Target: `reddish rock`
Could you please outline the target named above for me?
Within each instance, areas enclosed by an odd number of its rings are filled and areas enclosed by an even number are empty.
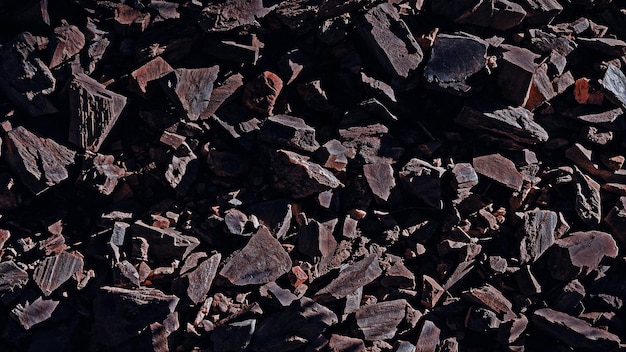
[[[245,85],[244,91],[242,97],[242,103],[250,109],[263,114],[272,115],[275,103],[283,87],[283,82],[277,75],[269,71],[265,71],[265,72]]]
[[[520,191],[524,181],[524,177],[516,168],[514,163],[510,160],[498,154],[493,154],[473,158],[473,164],[477,173],[501,185],[516,191]]]
[[[588,231],[586,232],[575,232],[566,237],[556,240],[553,246],[546,255],[548,259],[550,273],[555,280],[567,281],[586,276],[593,270],[597,268],[601,260],[606,257],[613,258],[617,256],[618,248],[615,241],[610,234],[598,231]]]

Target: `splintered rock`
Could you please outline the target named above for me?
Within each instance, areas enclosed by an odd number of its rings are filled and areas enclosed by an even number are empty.
[[[626,109],[626,75],[618,68],[611,64],[608,67],[602,80],[602,87],[605,94],[614,104],[625,109]]]
[[[432,50],[431,57],[425,69],[424,74],[426,81],[432,89],[442,90],[457,95],[465,95],[470,91],[471,87],[467,84],[466,79],[475,74],[484,68],[486,63],[487,43],[478,38],[467,35],[457,35],[439,34],[436,38]]]
[[[20,268],[12,261],[5,261],[0,263],[0,299],[4,304],[8,304],[15,298],[17,298],[29,280],[29,276],[27,272]]]
[[[46,258],[42,263],[38,265],[33,274],[34,280],[45,296],[48,296],[55,290],[72,277],[77,272],[83,269],[83,257],[80,255],[63,251],[58,255]]]
[[[520,191],[523,185],[524,177],[516,168],[514,163],[510,160],[498,154],[493,154],[489,155],[476,157],[473,160],[474,167],[477,173],[501,185],[516,191]]]
[[[39,137],[21,126],[20,126],[9,131],[5,136],[6,154],[7,161],[12,169],[26,187],[35,194],[39,194],[51,187],[57,185],[69,177],[69,167],[74,164],[75,156],[75,152],[65,147],[60,145],[51,139]]]
[[[576,211],[580,218],[588,225],[592,227],[599,225],[601,218],[601,207],[600,184],[595,181],[588,176],[581,173],[579,169],[575,167],[576,185],[575,183],[576,191]]]
[[[269,9],[264,8],[262,0],[229,0],[222,3],[213,3],[203,8],[199,22],[201,28],[208,33],[225,32],[238,29],[244,26],[250,26],[256,24],[256,19],[264,17],[267,13]]]
[[[274,185],[278,190],[295,198],[302,198],[307,196],[343,186],[341,182],[328,170],[315,163],[311,162],[308,157],[292,152],[284,150],[277,150],[271,154],[272,164],[272,168],[276,177]]]
[[[407,304],[406,300],[401,299],[399,300],[389,301],[363,306],[355,313],[356,324],[359,330],[363,335],[366,340],[371,341],[392,339],[396,334],[398,326],[405,317]]]
[[[626,196],[622,196],[604,219],[604,222],[608,227],[611,231],[611,233],[621,244],[626,245]]]
[[[75,74],[70,84],[70,100],[71,114],[69,140],[73,143],[92,152],[98,151],[107,136],[117,121],[125,106],[127,101],[126,97],[110,91],[103,85],[84,74]]]
[[[250,238],[249,242],[244,248],[228,261],[219,274],[228,279],[233,285],[242,286],[256,284],[264,284],[275,280],[288,272],[292,266],[292,262],[289,256],[277,239],[273,237],[266,228],[260,228],[258,232]]]
[[[184,286],[186,286],[186,296],[195,304],[201,303],[205,298],[210,289],[217,272],[218,266],[221,260],[221,254],[215,254],[201,263],[191,271],[183,274],[179,280],[182,280]]]
[[[585,321],[571,316],[567,314],[548,308],[545,308],[534,311],[532,318],[532,322],[544,333],[558,340],[575,349],[589,350],[594,351],[609,351],[617,349],[620,344],[620,338],[609,332],[592,326]]]
[[[12,316],[16,318],[22,327],[27,330],[37,325],[42,323],[51,318],[53,314],[60,302],[56,300],[43,299],[42,297],[38,297],[37,299],[31,302],[27,301],[23,304],[19,304],[14,308],[11,311]]]
[[[405,23],[400,19],[399,15],[395,9],[391,4],[385,3],[377,6],[368,11],[357,24],[358,31],[365,41],[369,48],[373,51],[382,67],[395,79],[406,79],[417,69],[423,58],[423,54],[421,49]]]
[[[160,80],[162,88],[169,98],[175,104],[182,114],[192,121],[197,121],[208,107],[212,92],[214,83],[217,78],[219,70],[218,66],[211,67],[192,69],[179,68],[170,73],[163,76]]]
[[[267,143],[277,144],[286,147],[295,149],[306,152],[314,152],[320,147],[315,136],[315,129],[307,125],[303,119],[287,115],[276,115],[268,118],[264,123],[260,135],[261,140]]]
[[[85,37],[78,27],[69,24],[63,20],[62,26],[60,26],[54,29],[54,34],[51,40],[51,48],[50,52],[52,53],[49,67],[54,68],[58,66],[75,55],[78,54],[85,44]]]
[[[382,270],[379,265],[376,255],[369,255],[359,261],[352,264],[340,272],[337,278],[316,293],[316,299],[319,301],[326,301],[343,298],[353,293],[359,288],[368,284],[377,278],[382,274]]]
[[[149,288],[142,288],[135,290],[104,286],[100,290],[96,296],[94,303],[95,335],[103,345],[114,347],[140,334],[149,328],[150,324],[157,322],[161,323],[165,321],[169,314],[173,312],[179,300],[175,295],[167,295],[157,289]]]
[[[115,164],[115,160],[112,155],[108,155],[96,154],[96,155],[85,160],[78,182],[85,184],[90,188],[103,195],[107,196],[113,193],[120,179],[125,176],[127,170]]]
[[[137,221],[130,227],[135,235],[144,238],[149,244],[149,252],[153,259],[162,261],[173,260],[179,260],[187,256],[194,249],[200,244],[199,240],[193,236],[184,235],[180,232],[172,228],[167,228],[163,229],[145,224],[143,221]]]
[[[40,44],[38,38],[28,32],[24,32],[15,37],[12,41],[3,45],[0,49],[0,91],[14,104],[30,116],[37,116],[54,113],[58,111],[50,102],[46,96],[52,93],[55,89],[56,81],[50,70],[38,56],[37,52]]]
[[[533,262],[538,258],[553,244],[555,239],[554,235],[557,224],[557,215],[555,212],[543,210],[538,210],[534,211],[529,211],[524,213],[524,224],[520,231],[521,233],[521,239],[519,247],[520,258],[520,263],[524,264]]]
[[[549,269],[553,278],[558,280],[565,281],[584,277],[597,268],[601,260],[605,257],[615,258],[618,253],[618,248],[616,242],[610,234],[598,231],[588,231],[586,232],[575,232],[568,236],[563,238],[557,239],[552,247],[547,254]]]
[[[414,158],[409,161],[399,172],[400,179],[412,194],[429,206],[436,209],[442,209],[443,205],[441,189],[441,179],[446,169],[434,166],[422,160]]]
[[[462,293],[462,297],[474,303],[479,304],[498,314],[499,318],[503,318],[506,320],[514,318],[515,314],[512,309],[513,307],[512,303],[498,290],[494,287],[488,284],[484,285],[485,286],[470,289]]]
[[[496,104],[487,103],[475,106],[465,106],[459,113],[455,119],[455,122],[468,128],[487,131],[502,136],[509,138],[519,143],[534,144],[545,142],[548,140],[548,134],[543,127],[534,121],[534,114],[530,111],[522,107],[503,106]]]
[[[383,201],[388,201],[392,191],[396,184],[393,174],[394,172],[392,166],[388,164],[378,163],[380,164],[367,164],[363,166],[363,171],[369,187],[373,194],[379,199]]]
[[[150,90],[150,85],[156,83],[161,77],[174,71],[174,70],[163,58],[159,56],[146,63],[134,71],[130,73],[129,80],[129,89],[143,97],[147,97],[147,95]]]

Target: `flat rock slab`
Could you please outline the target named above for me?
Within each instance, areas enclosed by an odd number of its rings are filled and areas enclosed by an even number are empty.
[[[614,104],[626,110],[626,75],[622,71],[622,70],[611,64],[609,64],[607,69],[602,80],[602,87],[605,94]]]
[[[221,259],[221,254],[216,254],[203,261],[195,268],[191,271],[182,275],[180,279],[186,287],[185,292],[188,298],[195,304],[203,302],[212,285],[214,279],[216,275]]]
[[[159,56],[151,60],[130,73],[129,80],[129,89],[143,97],[147,97],[150,90],[150,85],[157,82],[161,77],[174,71],[174,70],[165,59]]]
[[[51,187],[59,184],[69,177],[69,169],[75,162],[75,152],[57,143],[53,139],[43,138],[38,136],[21,126],[20,126],[9,131],[6,135],[4,140],[6,147],[6,157],[9,164],[14,172],[28,189],[35,194],[39,194]]]
[[[50,47],[51,57],[49,67],[53,69],[79,53],[85,44],[85,37],[78,27],[71,25],[64,21],[63,25],[55,28],[53,36],[51,40],[51,49]]]
[[[619,337],[609,332],[592,326],[585,321],[561,312],[548,308],[544,308],[533,312],[532,321],[543,333],[561,341],[567,345],[577,349],[581,349],[593,351],[609,351],[617,349],[621,341]]]
[[[315,129],[307,125],[303,119],[297,117],[286,115],[276,115],[268,118],[264,123],[261,129],[260,135],[260,139],[266,143],[277,144],[289,148],[293,148],[300,151],[309,152],[315,152],[320,146],[316,139]]]
[[[16,318],[22,327],[26,330],[28,330],[35,326],[39,325],[50,319],[58,306],[60,302],[58,300],[46,299],[39,297],[37,299],[31,302],[26,301],[24,304],[19,304],[11,310],[11,314]]]
[[[291,268],[292,262],[289,256],[277,239],[273,237],[266,228],[261,228],[256,234],[251,237],[247,245],[224,265],[219,274],[228,279],[233,285],[242,286],[256,284],[264,284],[275,280],[288,272]]]
[[[460,35],[440,34],[436,37],[430,58],[424,72],[424,76],[430,87],[457,95],[463,95],[468,94],[471,88],[466,81],[469,77],[477,73],[485,67],[488,44],[481,39],[467,35]]]
[[[556,213],[552,211],[542,210],[528,211],[524,213],[524,224],[520,231],[521,239],[519,247],[520,259],[520,263],[532,263],[544,253],[554,242],[555,238],[554,236],[558,218]]]
[[[392,339],[396,334],[399,325],[405,317],[407,305],[406,300],[401,299],[391,301],[381,302],[374,304],[362,306],[355,314],[356,324],[359,330],[367,341],[385,340]]]
[[[520,191],[524,181],[524,177],[516,168],[514,163],[510,160],[498,154],[492,154],[474,158],[472,163],[477,173],[501,185],[516,191]]]
[[[70,105],[71,113],[69,139],[71,142],[83,148],[93,152],[97,152],[122,113],[127,101],[126,97],[106,89],[106,87],[95,80],[84,74],[75,74],[70,84]]]
[[[427,162],[419,159],[413,158],[399,171],[399,177],[403,184],[407,187],[411,194],[419,199],[429,206],[436,209],[442,209],[443,207],[441,184],[441,180],[445,171],[443,168],[434,166]]]
[[[513,305],[501,292],[494,287],[488,284],[477,288],[473,288],[463,292],[462,297],[474,303],[479,304],[488,309],[498,314],[499,318],[506,320],[514,318],[515,314],[512,309]]]
[[[390,164],[379,163],[377,164],[367,164],[363,166],[363,172],[369,187],[373,194],[379,199],[383,201],[387,201],[391,194],[392,190],[396,185],[393,168]]]
[[[96,331],[95,336],[103,345],[112,347],[116,346],[138,335],[149,328],[150,324],[156,322],[163,322],[173,312],[179,301],[175,295],[167,295],[157,289],[149,288],[142,288],[134,290],[115,287],[103,286],[96,296],[94,303],[94,315]]]
[[[549,139],[547,131],[534,120],[534,114],[530,111],[522,107],[518,107],[504,106],[496,104],[486,103],[486,104],[471,106],[465,106],[459,113],[455,119],[455,122],[470,129],[487,131],[502,136],[509,138],[519,143],[534,144],[545,142]]]
[[[175,104],[182,114],[192,121],[198,120],[208,107],[214,84],[219,71],[219,66],[212,66],[212,67],[192,69],[179,68],[170,73],[165,75],[160,79],[161,87],[169,98]]]
[[[179,260],[184,259],[194,249],[200,244],[199,240],[192,236],[184,235],[179,231],[173,228],[167,228],[163,229],[155,226],[151,226],[140,220],[131,225],[131,229],[135,236],[143,237],[149,245],[149,254],[152,259],[165,262],[168,260]]]
[[[77,272],[83,269],[83,257],[80,255],[63,251],[58,255],[46,258],[40,265],[38,265],[33,274],[33,279],[45,296],[48,296],[55,290],[72,277]]]
[[[377,278],[382,274],[382,270],[379,265],[376,255],[369,255],[359,261],[353,263],[339,273],[339,275],[326,286],[318,291],[315,296],[316,300],[321,301],[337,300],[345,297],[353,293],[359,288],[368,284]]]
[[[589,231],[585,232],[575,232],[564,238],[557,239],[552,247],[547,254],[550,273],[554,279],[565,281],[584,277],[597,268],[601,260],[606,257],[613,258],[617,257],[618,249],[617,244],[611,235],[607,233],[599,231]]]
[[[423,54],[421,49],[405,23],[401,20],[398,13],[392,5],[386,3],[377,6],[368,11],[357,24],[357,29],[365,41],[369,48],[373,51],[382,67],[393,77],[397,79],[406,79],[417,69],[423,58]]]

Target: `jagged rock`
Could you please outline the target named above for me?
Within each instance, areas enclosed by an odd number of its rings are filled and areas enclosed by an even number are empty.
[[[83,270],[83,259],[82,255],[64,251],[58,255],[46,258],[42,263],[38,265],[33,274],[33,279],[45,296],[48,296],[55,290],[68,280],[77,272]]]
[[[440,328],[431,320],[426,319],[423,323],[418,336],[415,352],[436,352],[436,349],[441,340],[441,336],[442,332]]]
[[[20,324],[26,331],[33,327],[43,323],[50,318],[56,309],[60,302],[58,300],[44,299],[42,297],[38,297],[37,299],[31,302],[26,301],[23,305],[19,304],[11,310],[11,314]]]
[[[520,263],[532,263],[538,258],[553,244],[555,239],[554,235],[557,224],[557,213],[545,210],[537,210],[535,211],[528,211],[524,213],[524,224],[520,231],[521,240],[519,245]]]
[[[219,70],[218,66],[211,67],[192,69],[179,68],[170,73],[165,75],[160,78],[161,87],[170,99],[176,106],[182,114],[192,121],[198,120],[203,113],[208,109],[213,89],[214,83],[217,78]]]
[[[588,176],[581,173],[579,169],[575,167],[576,185],[576,204],[575,202],[576,211],[580,218],[588,225],[592,227],[599,225],[601,220],[601,207],[600,184],[595,181]]]
[[[62,25],[54,29],[54,34],[51,40],[49,49],[51,53],[51,57],[49,67],[54,68],[71,58],[82,50],[85,44],[85,37],[78,27],[69,24],[63,20]]]
[[[352,264],[339,273],[339,275],[327,285],[321,289],[315,294],[316,300],[321,302],[326,301],[341,299],[354,292],[359,288],[368,284],[377,278],[382,274],[382,270],[379,265],[376,255],[369,255],[359,261]]]
[[[395,179],[393,175],[394,171],[390,164],[367,164],[363,166],[363,172],[369,187],[373,194],[379,199],[383,201],[388,201],[392,191],[396,184]]]
[[[441,179],[446,169],[434,166],[422,160],[413,158],[399,172],[400,179],[403,183],[413,195],[422,201],[427,205],[436,209],[442,209],[443,205],[441,189]]]
[[[260,132],[260,139],[266,143],[277,144],[285,147],[297,149],[299,151],[310,152],[314,152],[320,147],[315,135],[315,129],[309,126],[300,118],[287,115],[276,115],[268,118],[264,123]]]
[[[606,257],[613,258],[617,256],[618,250],[617,244],[610,234],[598,231],[588,231],[586,232],[575,232],[566,237],[557,239],[551,249],[546,254],[551,275],[555,279],[565,281],[584,277],[597,268],[601,260]]]
[[[383,340],[392,339],[396,334],[399,325],[405,317],[405,313],[407,304],[406,300],[401,299],[399,300],[387,301],[369,305],[362,306],[355,314],[356,324],[359,330],[367,341]]]
[[[84,163],[79,182],[85,184],[92,189],[103,195],[108,195],[112,194],[118,184],[119,180],[127,174],[125,169],[115,164],[115,158],[111,155],[96,154],[96,155],[87,159]]]
[[[445,292],[444,288],[434,279],[427,275],[423,275],[422,280],[422,289],[421,304],[426,308],[431,309],[439,303],[439,301]]]
[[[467,290],[462,293],[462,297],[474,303],[481,305],[490,310],[498,314],[499,318],[506,320],[514,318],[515,314],[512,309],[513,307],[512,303],[498,290],[494,287],[488,284],[484,285],[484,286]]]
[[[23,289],[29,281],[29,276],[27,272],[19,267],[12,261],[4,261],[0,263],[0,300],[7,305],[16,298],[17,298]]]
[[[611,64],[609,64],[602,80],[602,87],[606,96],[616,105],[626,110],[626,76],[622,71],[622,70]]]
[[[129,80],[129,89],[143,97],[147,97],[152,90],[151,85],[156,83],[161,77],[174,71],[174,70],[169,64],[169,63],[159,56],[151,60],[130,73]]]
[[[355,352],[366,352],[366,348],[362,339],[355,338],[336,334],[332,334],[328,344],[331,352],[348,352],[346,351]]]
[[[247,83],[245,86],[242,97],[242,103],[248,108],[263,114],[272,115],[275,103],[283,87],[283,80],[275,74],[269,71],[265,71],[255,79]]]
[[[214,87],[206,110],[201,114],[200,118],[204,119],[216,113],[221,106],[231,101],[236,95],[236,94],[243,85],[243,76],[238,73],[228,77],[227,79],[218,86]]]
[[[520,191],[522,187],[524,178],[522,174],[518,172],[513,162],[499,154],[493,154],[473,158],[473,164],[475,169],[478,174],[488,178],[501,185],[516,191]]]
[[[198,239],[192,236],[184,235],[180,232],[172,228],[166,228],[164,229],[148,225],[139,220],[134,223],[131,227],[132,232],[138,237],[146,239],[149,246],[149,256],[151,259],[166,262],[169,260],[179,260],[183,259],[200,244]]]
[[[237,29],[246,26],[251,26],[256,23],[256,19],[264,17],[270,10],[263,7],[263,0],[228,0],[222,3],[211,4],[203,8],[199,22],[202,29],[208,33],[225,32]]]
[[[216,254],[203,261],[192,270],[188,272],[183,273],[180,278],[180,282],[185,289],[186,296],[195,304],[203,302],[211,287],[214,278],[217,273],[218,266],[221,260],[221,254]],[[177,285],[176,280],[172,285]]]
[[[211,334],[211,340],[216,351],[244,351],[249,345],[256,328],[257,323],[255,319],[249,319],[247,320],[221,325],[215,328]]]

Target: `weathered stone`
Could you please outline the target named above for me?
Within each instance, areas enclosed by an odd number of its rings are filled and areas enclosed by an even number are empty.
[[[119,34],[136,34],[145,31],[149,24],[151,16],[150,13],[144,13],[124,4],[117,4],[114,10],[114,27]]]
[[[320,146],[316,140],[315,129],[307,125],[303,119],[287,115],[275,115],[266,119],[261,129],[260,138],[264,142],[278,145],[306,152],[315,152]]]
[[[256,328],[256,319],[249,319],[239,322],[235,322],[218,326],[211,333],[211,340],[216,351],[244,351],[249,345]]]
[[[497,336],[497,340],[501,343],[507,345],[511,344],[518,340],[526,330],[529,321],[523,314],[518,317],[501,323],[498,329]]]
[[[502,97],[520,106],[525,106],[529,98],[533,77],[538,66],[534,63],[538,56],[527,49],[508,45],[501,46],[506,50],[503,54],[502,59],[498,60],[498,66],[499,74],[497,80]]]
[[[236,94],[243,85],[243,76],[238,73],[228,77],[227,79],[218,86],[214,87],[207,107],[200,117],[200,119],[205,119],[216,113],[220,107],[226,104],[235,98]]]
[[[374,304],[362,306],[355,314],[356,323],[360,332],[361,332],[366,340],[371,341],[392,339],[396,334],[398,326],[404,318],[407,304],[406,300],[402,299],[398,300],[381,302]]]
[[[260,228],[255,235],[251,237],[247,245],[225,264],[219,274],[227,279],[235,285],[240,286],[255,284],[264,284],[275,280],[289,271],[292,265],[292,262],[289,256],[278,241],[270,233],[266,228]]]
[[[266,71],[246,84],[242,96],[242,103],[248,108],[263,114],[272,115],[275,103],[283,87],[283,83],[280,77],[270,71]]]
[[[363,166],[363,171],[369,187],[373,194],[379,199],[383,201],[388,201],[392,191],[396,184],[393,174],[394,172],[392,166],[387,164],[367,164]]]
[[[217,272],[218,266],[221,260],[221,254],[215,254],[198,265],[196,268],[189,272],[183,274],[179,280],[183,280],[187,297],[195,304],[203,302],[212,285],[213,280]]]
[[[19,267],[12,261],[4,261],[0,263],[0,300],[7,305],[21,294],[24,287],[29,281],[29,276],[27,272]]]
[[[533,262],[538,258],[553,244],[555,239],[554,235],[557,224],[557,213],[545,210],[536,210],[534,211],[528,211],[524,213],[524,224],[520,231],[521,240],[519,245],[520,263],[524,264]]]
[[[33,279],[45,296],[48,296],[55,290],[68,280],[77,272],[83,269],[83,259],[82,255],[64,251],[59,255],[46,258],[42,263],[38,265],[33,274]]]
[[[84,164],[78,181],[86,185],[90,188],[103,195],[108,195],[112,194],[118,184],[119,180],[126,175],[126,170],[120,166],[116,165],[114,157],[111,155],[96,154],[96,155],[87,159]]]
[[[360,339],[336,334],[332,334],[328,344],[331,352],[348,352],[346,351],[355,352],[366,352],[366,348],[364,342]]]
[[[151,85],[156,83],[161,77],[174,71],[174,69],[162,57],[158,56],[130,73],[129,80],[129,89],[143,97],[147,97],[151,89]]]
[[[601,207],[600,184],[581,172],[578,168],[575,168],[576,190],[576,204],[575,202],[576,211],[580,218],[589,226],[594,227],[600,224],[601,218]]]
[[[335,299],[341,299],[354,292],[359,288],[368,284],[377,278],[382,274],[382,270],[379,265],[376,255],[369,255],[361,260],[352,264],[338,274],[339,275],[326,286],[318,291],[315,296],[318,301],[327,301]]]
[[[496,313],[487,309],[474,307],[469,309],[465,318],[465,326],[470,330],[481,333],[488,333],[493,332],[499,328],[501,322],[498,318]]]
[[[530,24],[535,25],[545,25],[550,24],[555,17],[564,9],[556,0],[524,0],[520,3],[528,13],[527,17],[526,17]]]
[[[611,64],[609,64],[602,80],[602,87],[605,94],[614,104],[626,110],[626,76],[622,71],[622,70]]]
[[[399,172],[400,179],[410,192],[414,196],[421,200],[427,205],[436,209],[442,209],[443,205],[441,189],[441,179],[446,169],[434,166],[420,159],[411,159]]]
[[[601,260],[606,257],[613,258],[617,256],[618,250],[617,244],[610,234],[598,231],[588,231],[586,232],[575,232],[566,237],[561,238],[556,240],[554,244],[547,254],[549,269],[553,278],[558,280],[565,281],[584,277],[597,268]]]
[[[436,352],[436,349],[441,340],[441,336],[442,332],[440,328],[431,320],[425,320],[419,332],[419,336],[417,340],[416,348],[415,352]]]
[[[69,25],[66,21],[62,20],[62,25],[54,29],[54,33],[50,43],[51,47],[49,49],[51,53],[51,57],[49,67],[54,68],[71,58],[82,50],[85,44],[85,36],[79,29],[79,28],[73,25]]]
[[[478,304],[498,314],[498,318],[505,320],[511,319],[515,317],[515,314],[512,309],[513,305],[501,292],[494,287],[488,284],[477,288],[473,288],[463,292],[462,297],[470,301],[470,302]]]
[[[478,174],[488,178],[501,185],[516,191],[520,191],[522,187],[524,178],[522,174],[518,172],[513,162],[499,154],[493,154],[473,158],[473,164],[475,169]]]
[[[202,29],[208,33],[225,32],[237,29],[246,26],[251,26],[256,23],[256,19],[264,17],[270,10],[263,7],[263,0],[229,0],[223,3],[213,3],[203,8],[199,22]]]

